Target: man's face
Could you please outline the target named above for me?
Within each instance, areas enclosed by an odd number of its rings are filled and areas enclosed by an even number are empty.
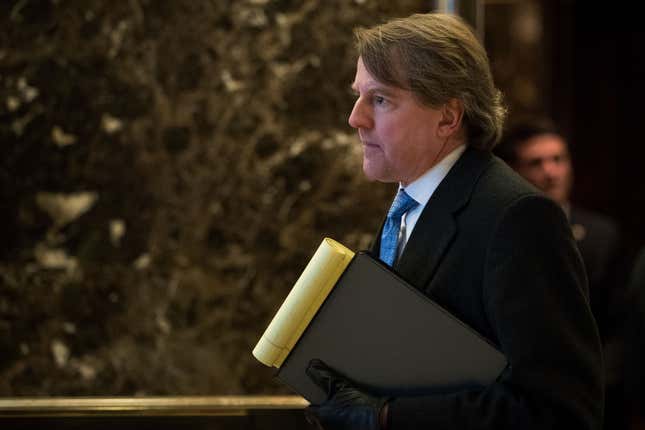
[[[555,201],[561,205],[568,201],[572,180],[572,169],[567,146],[561,137],[553,134],[544,134],[532,138],[520,145],[516,152],[515,168],[521,175]]]
[[[359,57],[357,64],[356,76],[352,88],[358,96],[349,119],[349,124],[356,129],[363,146],[363,169],[366,176],[371,180],[386,182],[400,182],[406,185],[416,179],[436,163],[438,155],[444,149],[445,139],[437,136],[437,129],[442,117],[441,111],[421,104],[410,91],[386,85],[374,79],[368,72]]]

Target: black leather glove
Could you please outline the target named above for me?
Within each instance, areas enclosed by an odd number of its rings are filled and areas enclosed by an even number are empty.
[[[310,379],[327,393],[327,400],[320,405],[309,406],[305,412],[308,420],[324,430],[381,430],[381,422],[385,417],[381,416],[388,399],[373,396],[359,389],[347,379],[329,367],[322,360],[315,359],[310,362],[306,372]]]

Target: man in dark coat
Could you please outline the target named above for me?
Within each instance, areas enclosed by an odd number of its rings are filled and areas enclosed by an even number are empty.
[[[600,429],[603,415],[602,359],[598,332],[589,307],[586,275],[566,217],[560,206],[530,185],[490,152],[500,137],[505,113],[499,91],[494,87],[486,54],[469,27],[456,17],[442,14],[424,14],[393,20],[385,24],[356,31],[358,55],[356,76],[352,86],[357,98],[348,123],[357,130],[363,149],[363,171],[369,179],[399,184],[397,194],[372,251],[410,283],[494,343],[504,353],[511,366],[491,385],[438,393],[433,387],[394,398],[376,397],[350,375],[342,375],[316,360],[307,372],[329,394],[326,402],[309,407],[310,419],[324,429]]]

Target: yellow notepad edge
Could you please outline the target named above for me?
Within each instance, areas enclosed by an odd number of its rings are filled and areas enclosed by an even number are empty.
[[[320,245],[270,323],[254,349],[253,354],[259,361],[268,366],[280,367],[344,271],[354,255],[352,251],[333,239],[325,238]]]

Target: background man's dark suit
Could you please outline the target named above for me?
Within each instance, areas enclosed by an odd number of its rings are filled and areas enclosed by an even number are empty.
[[[619,296],[623,289],[621,284],[625,281],[617,278],[617,266],[620,262],[619,257],[619,233],[617,225],[609,218],[574,206],[570,212],[570,222],[573,234],[585,264],[589,283],[591,305],[600,329],[611,330],[613,325],[609,319],[616,316],[608,315],[613,305],[618,305]],[[606,336],[610,334],[601,332],[601,336]]]
[[[465,392],[394,399],[389,405],[392,430],[404,428],[463,429],[523,429],[538,428],[597,429],[601,427],[603,406],[602,360],[597,329],[589,307],[586,275],[566,218],[559,206],[542,196],[502,162],[488,153],[468,148],[456,163],[430,199],[419,219],[400,259],[394,267],[404,278],[496,344],[507,357],[511,366],[498,382],[484,389],[478,388]],[[373,249],[378,251],[380,245],[377,240]]]
[[[624,373],[625,359],[624,342],[622,330],[625,323],[626,295],[625,285],[627,281],[625,277],[628,272],[623,266],[624,262],[621,255],[619,229],[613,220],[601,214],[574,206],[570,208],[569,219],[573,234],[585,265],[589,283],[591,309],[599,328],[603,349],[605,369],[605,429],[618,430],[627,428],[626,400],[624,396]]]

